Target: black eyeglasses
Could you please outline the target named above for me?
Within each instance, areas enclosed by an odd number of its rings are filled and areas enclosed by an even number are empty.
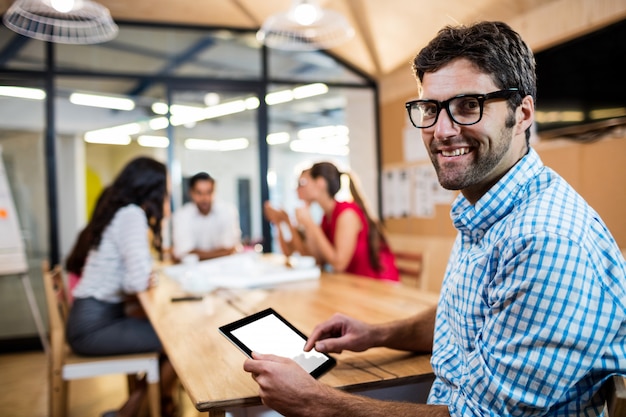
[[[483,114],[484,102],[493,99],[508,99],[515,94],[519,93],[519,88],[511,88],[484,94],[461,94],[444,101],[432,100],[428,99],[424,100],[415,100],[407,102],[405,106],[412,124],[417,128],[423,129],[431,127],[436,124],[441,110],[445,108],[450,118],[458,125],[472,125],[478,123],[481,119]]]

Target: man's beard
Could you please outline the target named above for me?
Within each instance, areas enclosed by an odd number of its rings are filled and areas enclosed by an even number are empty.
[[[480,154],[480,147],[474,147],[471,155],[475,161],[461,172],[444,169],[439,165],[439,161],[436,154],[431,154],[431,159],[438,176],[438,179],[442,187],[449,190],[462,190],[479,183],[485,179],[500,162],[509,151],[512,141],[513,132],[512,128],[515,122],[513,113],[505,120],[505,126],[501,129],[498,140],[492,142],[495,146],[491,148],[488,154]],[[465,139],[466,143],[471,144],[475,141]]]

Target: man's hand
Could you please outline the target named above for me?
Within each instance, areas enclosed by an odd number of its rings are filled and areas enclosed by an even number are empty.
[[[259,386],[259,395],[265,405],[285,415],[311,415],[317,405],[315,398],[319,398],[325,387],[311,376],[299,365],[291,359],[269,354],[260,354],[253,351],[253,359],[247,359],[244,363],[244,370],[250,373]]]
[[[319,352],[336,353],[341,353],[344,349],[358,352],[363,351],[373,346],[372,327],[364,322],[357,320],[341,314],[335,314],[328,320],[317,325],[309,337],[305,345],[304,350],[309,351],[314,348]]]

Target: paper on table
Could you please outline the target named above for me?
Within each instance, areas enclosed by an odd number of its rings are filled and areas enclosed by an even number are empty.
[[[255,253],[242,253],[200,262],[193,264],[179,264],[165,268],[163,272],[173,279],[179,282],[191,292],[205,292],[217,287],[228,288],[244,288],[265,287],[287,282],[312,279],[318,279],[321,274],[319,267],[315,265],[309,268],[289,268],[282,262],[277,261],[277,258],[268,257]]]

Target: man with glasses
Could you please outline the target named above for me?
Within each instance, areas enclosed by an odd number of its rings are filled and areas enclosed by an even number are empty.
[[[510,27],[500,22],[485,22],[467,27],[445,27],[413,60],[421,98],[406,104],[412,124],[418,128],[443,188],[462,191],[452,206],[451,215],[458,234],[450,259],[436,310],[391,323],[369,324],[337,314],[314,329],[304,349],[327,352],[360,351],[377,346],[432,353],[431,363],[436,377],[427,404],[391,403],[349,395],[315,381],[288,359],[257,354],[243,364],[260,386],[262,402],[286,415],[336,415],[365,416],[449,415],[458,416],[509,415],[602,416],[605,396],[602,385],[613,375],[626,373],[626,264],[615,241],[597,213],[556,173],[544,165],[529,144],[536,90],[533,53]]]

